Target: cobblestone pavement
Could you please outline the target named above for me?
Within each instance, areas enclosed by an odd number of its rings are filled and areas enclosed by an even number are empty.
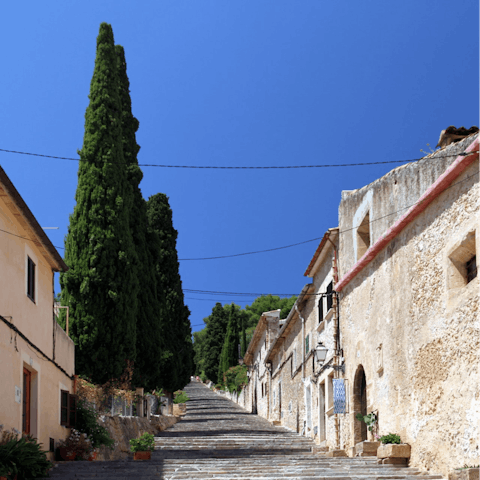
[[[200,383],[192,382],[185,389],[191,400],[187,404],[187,413],[182,420],[166,431],[160,432],[150,461],[82,462],[70,462],[57,467],[51,473],[51,478],[92,478],[116,480],[132,479],[141,480],[206,479],[265,480],[270,479],[321,480],[334,479],[338,480],[439,479],[444,477],[422,475],[416,469],[387,465],[376,465],[376,457],[338,458],[327,457],[320,453],[312,440],[271,424],[263,418],[248,413],[233,402],[216,394]]]

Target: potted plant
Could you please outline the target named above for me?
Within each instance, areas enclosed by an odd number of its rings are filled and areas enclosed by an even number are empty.
[[[80,433],[77,429],[72,429],[68,438],[59,442],[59,452],[62,459],[66,461],[71,461],[76,459],[83,460],[89,460],[94,452],[95,450],[91,440],[85,433]]]
[[[186,402],[190,400],[186,393],[181,390],[179,390],[175,392],[174,393],[175,396],[173,402],[174,403],[173,412],[174,415],[182,415],[186,413]]]
[[[451,480],[475,480],[479,478],[479,471],[480,465],[469,465],[465,464],[464,467],[457,468],[449,474],[448,479]]]
[[[134,460],[149,460],[151,457],[151,453],[154,449],[155,445],[154,434],[145,433],[137,439],[129,439],[130,446],[130,450],[134,453]]]
[[[377,453],[377,457],[381,463],[388,464],[406,464],[411,454],[411,447],[407,444],[402,444],[400,436],[398,434],[390,433],[390,434],[379,437],[381,444],[378,448]]]

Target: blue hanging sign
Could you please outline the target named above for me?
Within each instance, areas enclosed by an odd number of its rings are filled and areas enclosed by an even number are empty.
[[[333,379],[333,385],[334,407],[334,414],[342,414],[346,413],[346,399],[345,386],[344,379]]]

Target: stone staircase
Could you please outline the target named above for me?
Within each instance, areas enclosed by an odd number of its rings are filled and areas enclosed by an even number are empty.
[[[177,479],[229,479],[244,480],[249,479],[264,480],[281,478],[294,480],[309,479],[364,480],[410,479],[423,480],[444,478],[439,475],[422,475],[417,469],[391,465],[378,465],[375,457],[325,457],[312,440],[271,424],[263,418],[249,414],[228,399],[220,397],[201,384],[193,382],[186,389],[192,401],[188,402],[187,413],[182,420],[166,431],[162,431],[156,439],[156,446],[150,461],[68,462],[60,464],[50,473],[50,477],[59,479],[88,478],[119,480],[130,479],[142,480]]]

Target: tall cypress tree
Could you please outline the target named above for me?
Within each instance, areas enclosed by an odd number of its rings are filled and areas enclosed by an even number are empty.
[[[227,306],[223,307],[221,303],[217,302],[215,306],[213,307],[212,312],[204,321],[206,322],[206,337],[204,343],[203,353],[204,353],[203,363],[205,374],[209,380],[214,381],[218,378],[220,356],[222,351],[228,324],[229,318],[228,312],[226,310]]]
[[[179,270],[178,257],[176,247],[177,231],[173,228],[172,213],[166,194],[159,193],[149,198],[147,205],[148,222],[151,233],[158,235],[159,247],[156,251],[152,252],[156,269],[156,282],[160,300],[159,305],[161,320],[161,335],[166,346],[167,346],[158,360],[161,364],[164,389],[172,391],[184,387],[193,373],[193,347],[191,335],[191,328],[189,319],[190,311],[184,303],[184,298]]]
[[[70,219],[69,229],[65,244],[65,260],[70,269],[60,277],[62,289],[62,304],[70,306],[71,335],[76,345],[76,371],[89,376],[98,383],[121,375],[128,360],[136,360],[136,324],[138,281],[135,270],[136,254],[130,230],[129,216],[132,206],[132,187],[127,177],[123,152],[122,131],[122,105],[119,94],[119,81],[117,73],[117,59],[112,28],[107,23],[101,23],[99,31],[94,71],[89,94],[90,102],[85,115],[85,130],[83,146],[79,152],[80,158],[76,196],[76,205]]]
[[[136,275],[141,279],[141,287],[138,294],[138,304],[136,320],[137,340],[137,353],[134,374],[134,383],[147,389],[151,390],[161,385],[161,371],[158,359],[164,348],[164,343],[160,330],[160,316],[153,259],[149,245],[159,248],[158,237],[148,232],[147,204],[143,197],[139,186],[143,176],[142,172],[138,164],[137,155],[140,149],[136,141],[136,133],[140,124],[132,112],[130,89],[124,50],[122,46],[117,44],[116,48],[119,83],[119,94],[122,106],[122,139],[124,159],[127,165],[127,178],[132,188],[133,200],[130,217],[130,228],[138,260],[138,264],[134,266]]]
[[[225,337],[219,363],[218,374],[218,383],[223,383],[223,375],[230,367],[238,365],[238,348],[239,340],[238,325],[241,320],[237,314],[234,303],[229,307],[229,318]]]

